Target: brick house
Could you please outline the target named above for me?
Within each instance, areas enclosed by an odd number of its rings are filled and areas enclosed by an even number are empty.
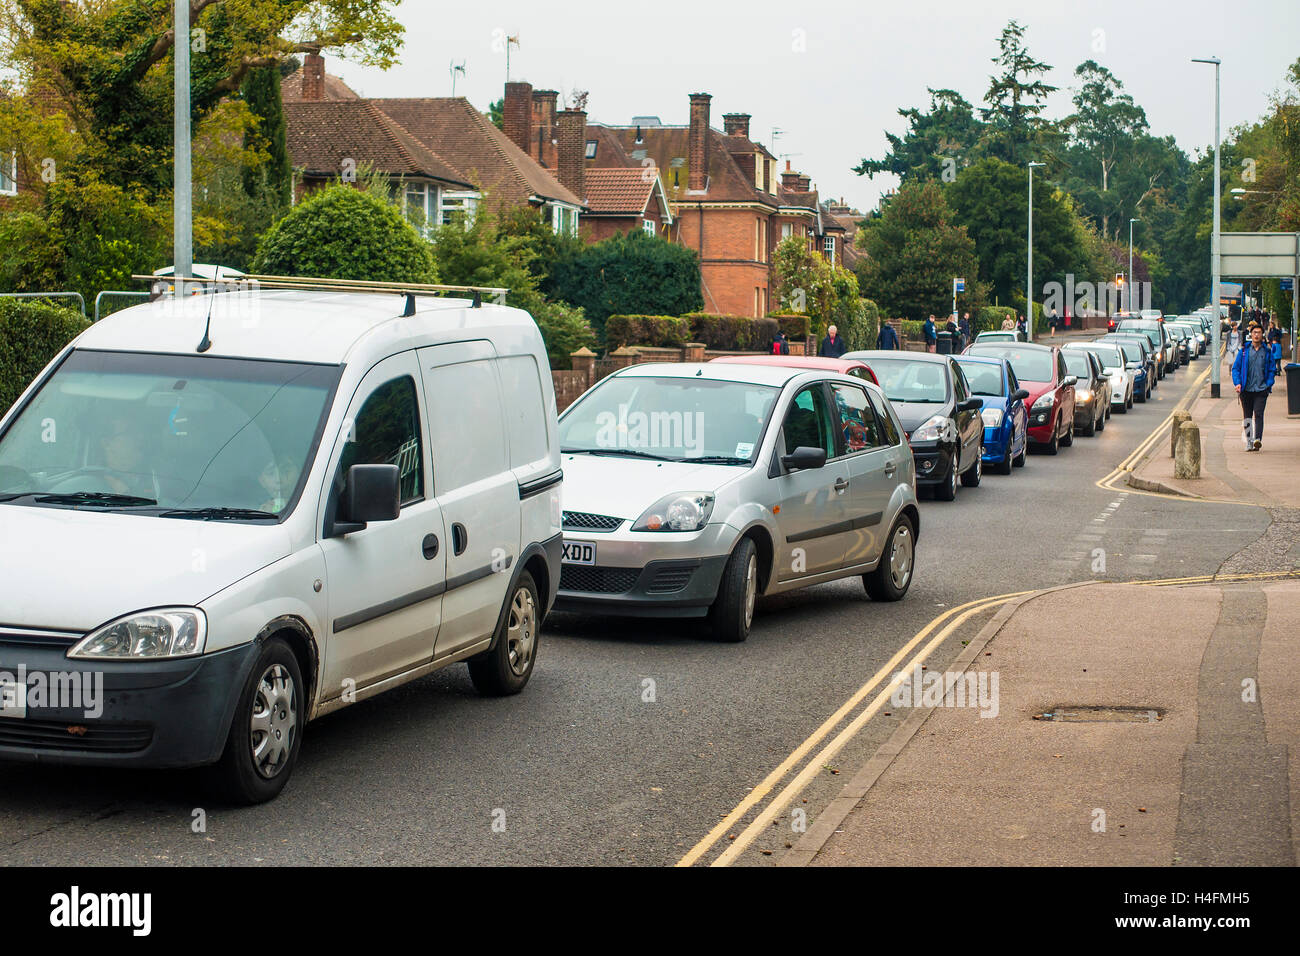
[[[637,168],[604,168],[587,170],[585,179],[587,212],[582,215],[582,236],[593,243],[622,232],[641,230],[653,235],[669,235],[674,220],[660,177]]]

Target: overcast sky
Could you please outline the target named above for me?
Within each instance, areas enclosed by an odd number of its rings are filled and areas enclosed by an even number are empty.
[[[451,94],[450,63],[466,63],[455,89],[482,109],[501,96],[506,74],[504,37],[519,35],[520,45],[510,47],[510,75],[540,88],[589,90],[588,114],[595,121],[626,126],[634,115],[657,115],[667,124],[686,124],[689,92],[712,93],[712,125],[721,129],[723,112],[751,112],[751,136],[808,173],[824,197],[842,196],[865,213],[893,183],[888,177],[860,178],[850,170],[862,157],[884,155],[884,130],[904,132],[897,108],[928,105],[927,87],[955,89],[978,106],[987,88],[1001,29],[1011,17],[1026,25],[1029,53],[1055,67],[1046,81],[1061,88],[1050,100],[1049,113],[1056,118],[1069,112],[1073,67],[1091,57],[1113,71],[1145,111],[1154,134],[1171,135],[1189,152],[1213,142],[1213,66],[1190,63],[1191,56],[1222,58],[1222,130],[1259,118],[1300,50],[1300,0],[919,0],[793,3],[788,0],[752,0],[744,4],[707,0],[674,5],[572,1],[562,4],[499,0],[450,6],[428,0],[404,0],[397,12],[407,31],[401,63],[385,73],[331,58],[326,67],[364,96],[443,96]],[[771,128],[785,130],[774,144]]]

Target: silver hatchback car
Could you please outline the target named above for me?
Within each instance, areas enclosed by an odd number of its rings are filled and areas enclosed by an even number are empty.
[[[919,521],[912,454],[892,406],[877,386],[847,375],[773,365],[684,363],[636,365],[612,374],[593,386],[560,416],[559,429],[564,475],[562,528],[565,541],[556,610],[671,618],[707,618],[716,638],[742,642],[749,635],[756,598],[858,574],[873,600],[902,599],[912,580]]]

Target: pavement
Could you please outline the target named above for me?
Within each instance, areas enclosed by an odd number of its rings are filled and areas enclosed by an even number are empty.
[[[1059,866],[1296,865],[1300,847],[1300,581],[1161,587],[1132,584],[1089,584],[1038,593],[984,630],[968,673],[999,676],[997,716],[977,706],[926,707],[906,743],[843,819],[810,829],[785,862],[818,865],[1054,865]],[[1131,708],[1131,712],[1090,711],[1086,708]]]
[[[1266,407],[1261,451],[1245,452],[1242,440],[1242,415],[1231,377],[1229,363],[1225,358],[1221,366],[1221,398],[1211,398],[1208,381],[1195,392],[1186,408],[1202,432],[1202,473],[1199,479],[1176,479],[1167,432],[1127,476],[1128,485],[1138,489],[1194,497],[1295,509],[1300,508],[1300,482],[1296,467],[1300,460],[1300,416],[1289,416],[1285,372],[1278,376]],[[1187,371],[1199,372],[1195,367]]]

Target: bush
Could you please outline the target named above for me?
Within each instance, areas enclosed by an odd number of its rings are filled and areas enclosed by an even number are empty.
[[[337,184],[313,193],[272,226],[262,238],[252,267],[256,273],[364,280],[426,282],[436,281],[435,266],[430,246],[391,203],[345,184]]]
[[[923,328],[924,322],[920,320],[910,320],[904,319],[900,321],[900,328],[902,336],[912,341],[921,341],[924,337]]]
[[[777,320],[779,328],[791,341],[803,341],[810,333],[810,320],[808,314],[796,313],[772,313],[768,317]]]
[[[551,369],[571,369],[571,353],[584,347],[591,348],[595,345],[595,336],[581,309],[562,303],[547,301],[538,296],[530,305],[530,312],[538,326],[545,344]]]
[[[1002,324],[1005,318],[1010,317],[1014,323],[1018,315],[1015,309],[1010,307],[992,306],[987,306],[978,310],[973,314],[971,322],[973,335],[985,331],[998,331],[1002,329]]]
[[[90,324],[78,311],[33,300],[0,299],[0,417],[4,414],[29,384],[64,346]]]
[[[671,316],[647,315],[610,315],[605,324],[606,347],[610,350],[615,350],[623,346],[680,347],[691,341],[691,328],[685,319]]]
[[[710,349],[729,351],[767,351],[778,330],[778,321],[770,318],[756,319],[744,316],[721,315],[704,313],[692,313],[682,317],[691,327],[691,341],[705,344]]]

